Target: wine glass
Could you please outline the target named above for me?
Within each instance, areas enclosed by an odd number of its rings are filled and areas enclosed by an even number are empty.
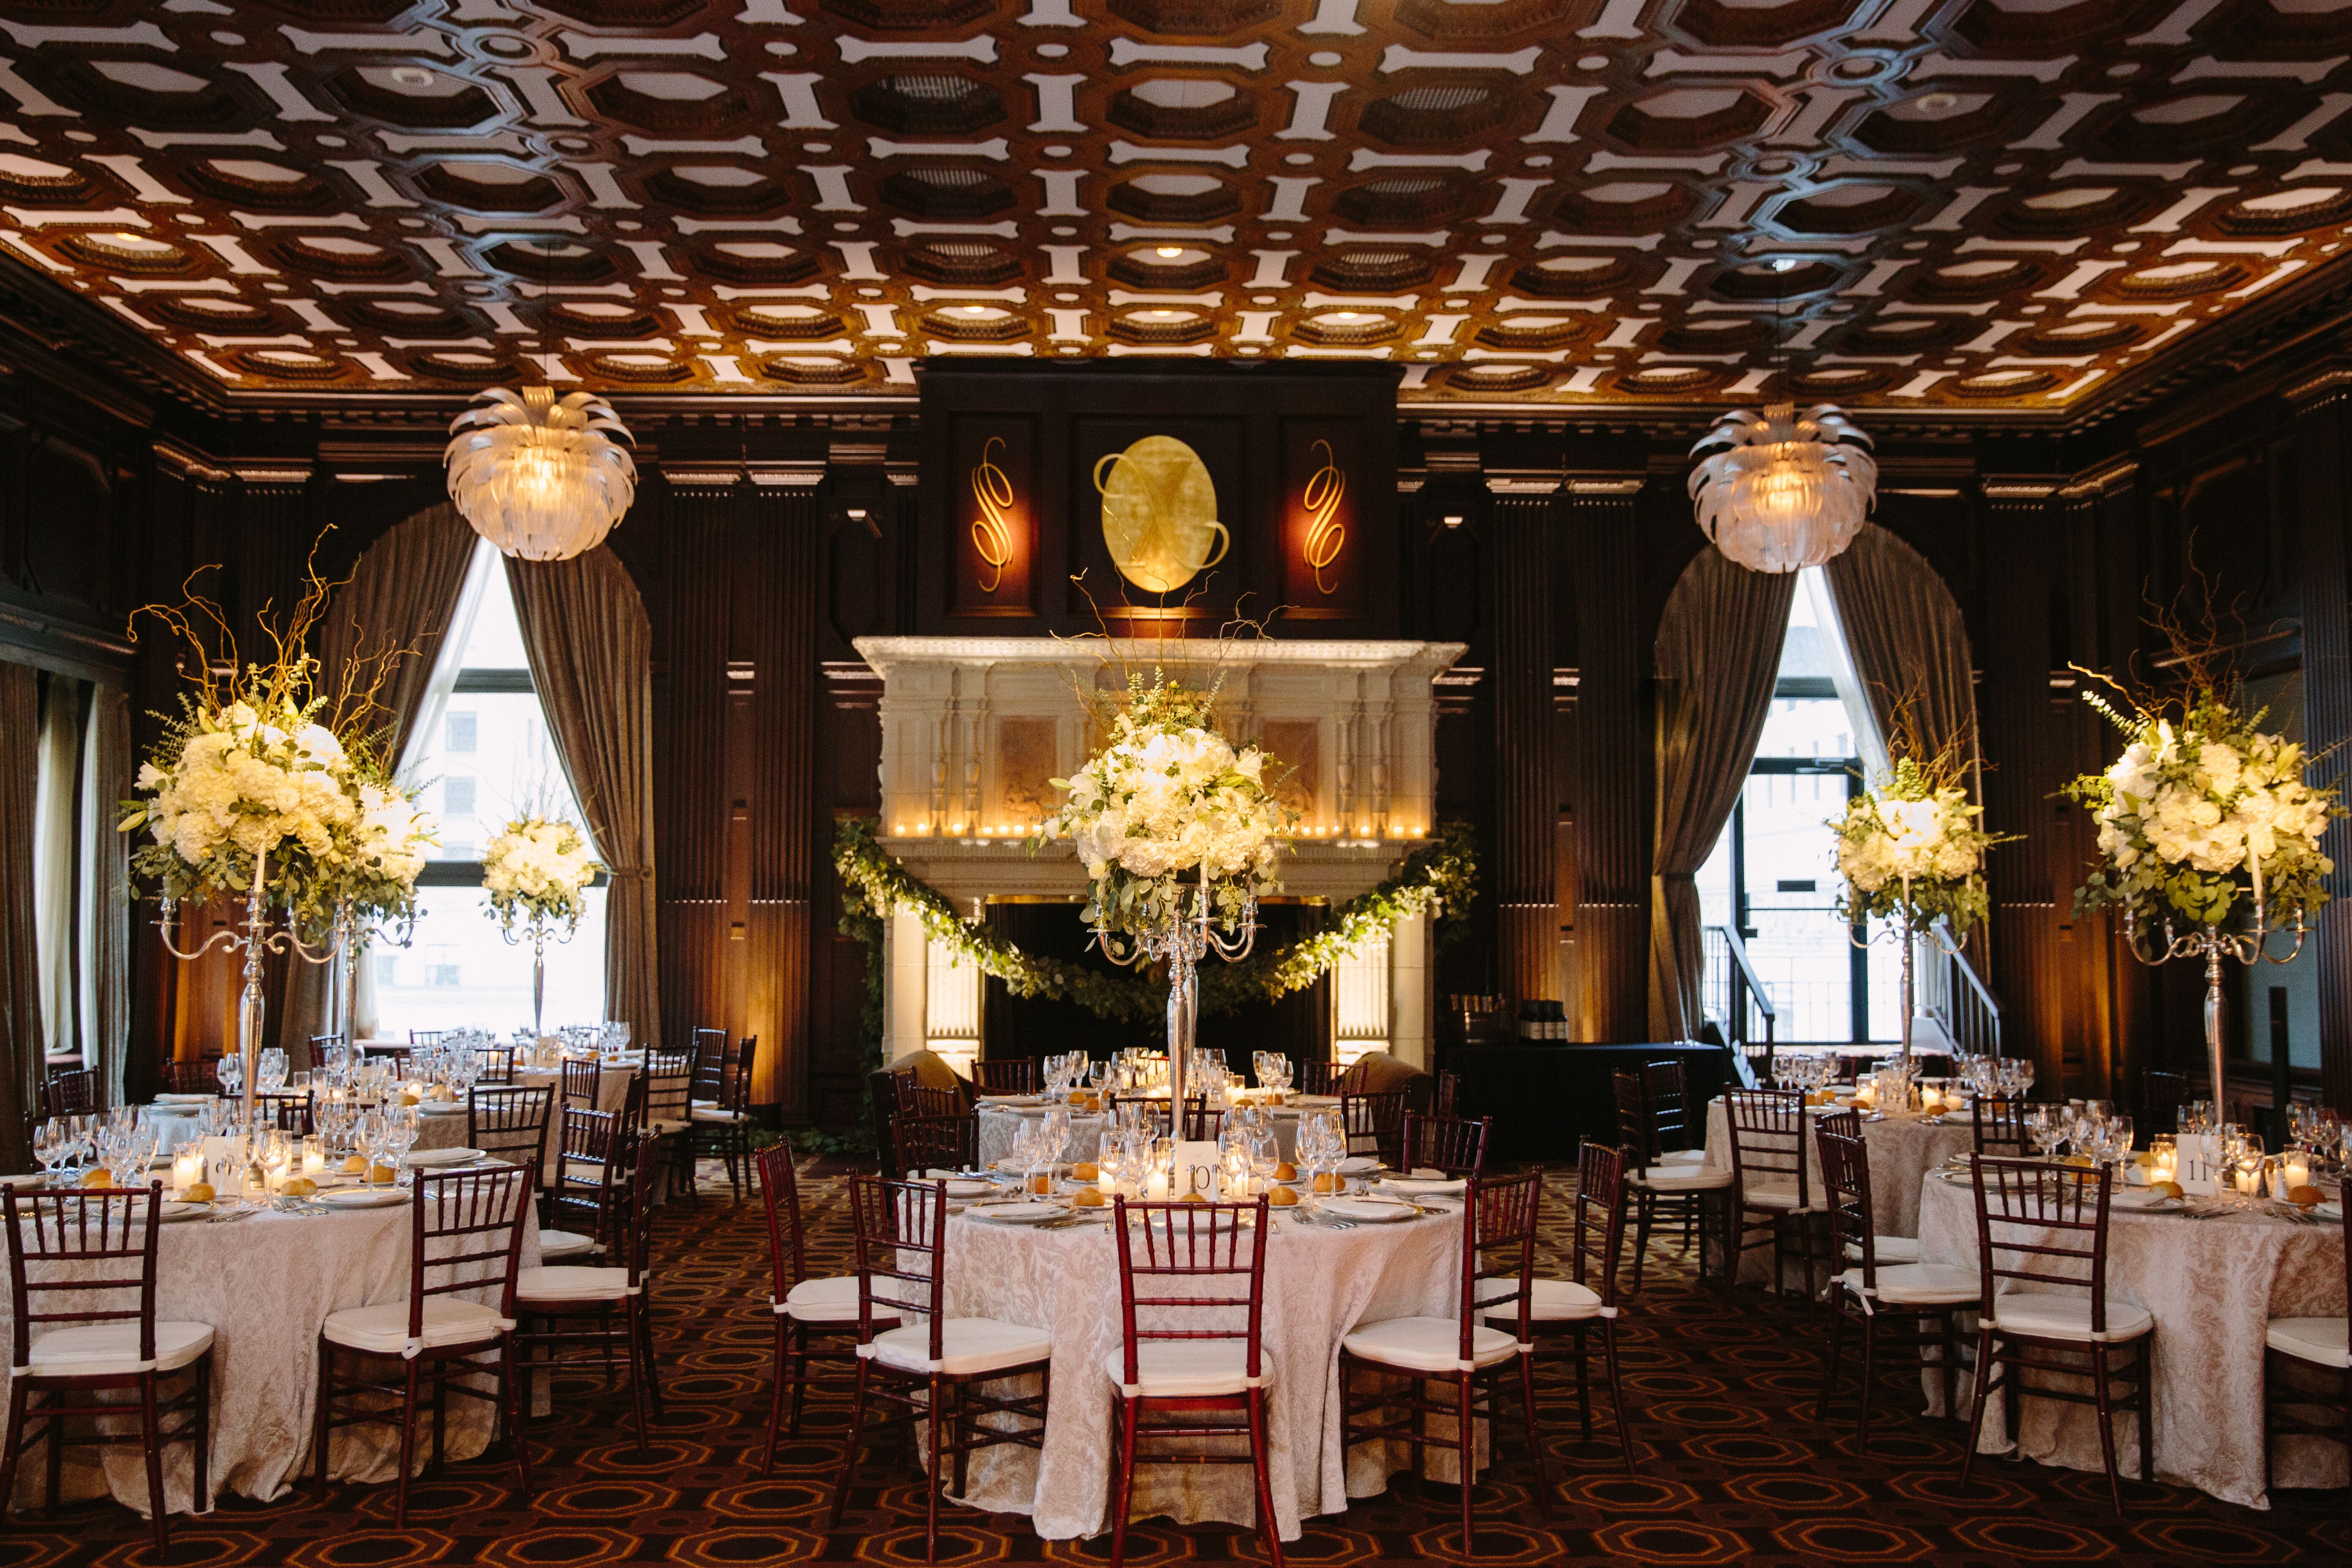
[[[243,1061],[239,1055],[229,1051],[224,1054],[216,1064],[215,1074],[223,1096],[233,1099],[241,1096],[243,1081]]]
[[[62,1162],[67,1151],[67,1142],[58,1119],[52,1117],[42,1121],[36,1130],[33,1140],[32,1151],[37,1161],[44,1169],[47,1184],[53,1186],[58,1183],[58,1165]]]
[[[269,1047],[260,1052],[256,1064],[256,1089],[262,1093],[274,1093],[284,1088],[289,1068],[287,1054],[281,1047]]]

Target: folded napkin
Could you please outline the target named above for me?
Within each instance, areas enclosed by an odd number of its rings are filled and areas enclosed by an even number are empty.
[[[205,1104],[219,1097],[207,1094],[180,1093],[160,1093],[155,1096],[154,1104],[158,1106],[193,1106]]]

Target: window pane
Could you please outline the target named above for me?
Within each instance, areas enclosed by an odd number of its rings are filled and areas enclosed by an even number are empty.
[[[375,1011],[380,1033],[399,1038],[411,1029],[485,1028],[504,1036],[529,1025],[531,1016],[531,956],[528,940],[511,946],[500,935],[479,887],[426,887],[419,889],[419,918],[414,942],[405,950],[377,946],[373,951]],[[570,943],[550,943],[546,951],[546,1026],[601,1022],[604,992],[604,889],[593,887],[586,894],[587,912]]]
[[[477,715],[471,711],[452,712],[447,718],[446,748],[450,752],[471,753],[477,750]]]
[[[1750,777],[1745,792],[1746,865],[1750,923],[1757,934],[1747,942],[1751,959],[1779,1009],[1778,1039],[1792,1042],[1843,1041],[1852,1037],[1848,929],[1833,911],[1841,885],[1834,866],[1834,836],[1824,824],[1845,807],[1846,779],[1839,774],[1760,774]]]

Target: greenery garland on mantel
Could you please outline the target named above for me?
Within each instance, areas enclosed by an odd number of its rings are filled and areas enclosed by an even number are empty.
[[[919,915],[928,936],[1007,985],[1013,994],[1070,1001],[1108,1020],[1137,1023],[1164,1015],[1167,989],[1143,973],[1108,974],[1079,963],[1033,956],[981,925],[963,920],[947,897],[911,875],[877,842],[877,821],[854,817],[839,823],[834,861],[844,883],[843,931],[871,944],[870,967],[877,968],[883,914],[902,909]],[[1393,876],[1334,909],[1324,930],[1236,964],[1202,966],[1199,1004],[1203,1016],[1229,1013],[1254,1000],[1273,1000],[1312,984],[1326,971],[1403,918],[1437,906],[1440,937],[1450,935],[1466,921],[1475,888],[1475,837],[1470,824],[1439,824],[1434,840],[1412,851]]]

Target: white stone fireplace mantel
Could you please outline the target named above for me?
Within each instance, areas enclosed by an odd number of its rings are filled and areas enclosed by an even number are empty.
[[[1101,740],[1082,694],[1121,691],[1130,671],[1204,688],[1223,677],[1215,707],[1222,730],[1237,742],[1255,742],[1289,772],[1279,790],[1302,815],[1296,851],[1280,863],[1286,896],[1341,901],[1375,887],[1429,834],[1434,809],[1434,681],[1466,651],[1465,644],[1403,641],[866,637],[854,646],[881,679],[880,844],[914,875],[969,910],[989,898],[1082,899],[1087,882],[1074,851],[1062,843],[1030,851],[1028,837],[1062,797],[1047,782],[1078,769]],[[910,916],[889,922],[885,1013],[891,1054],[977,1044],[979,980],[942,964]],[[1368,973],[1342,974],[1333,990],[1358,1035],[1419,1057],[1426,1038],[1425,922],[1412,921],[1376,955],[1391,973],[1385,987]],[[1344,1016],[1337,1023],[1344,1049],[1351,1025]]]

